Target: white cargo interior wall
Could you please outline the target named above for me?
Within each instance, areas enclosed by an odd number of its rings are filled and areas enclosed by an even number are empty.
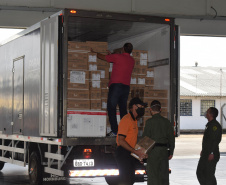
[[[126,39],[118,41],[113,43],[109,43],[109,49],[112,50],[115,48],[121,48],[125,42],[130,42],[133,44],[133,47],[136,51],[136,49],[143,50],[148,50],[148,62],[153,62],[159,60],[168,58],[169,60],[170,58],[170,28],[167,24],[157,28],[149,32],[140,34],[135,37],[126,38]],[[170,92],[170,68],[169,64],[164,66],[154,67],[154,89],[168,90],[168,92]],[[168,93],[168,100],[170,94]],[[169,109],[169,104],[168,107]]]
[[[205,129],[205,125],[206,125],[208,121],[204,116],[200,116],[201,112],[201,100],[215,100],[215,107],[218,109],[219,113],[218,118],[217,116],[217,121],[221,122],[221,108],[220,108],[225,102],[226,104],[226,97],[224,97],[220,99],[216,97],[209,98],[199,97],[181,97],[181,99],[191,99],[192,101],[192,116],[180,116],[180,129],[183,130],[200,130]],[[223,128],[226,129],[226,121],[222,121],[222,123],[221,123]],[[226,116],[226,111],[225,114]]]

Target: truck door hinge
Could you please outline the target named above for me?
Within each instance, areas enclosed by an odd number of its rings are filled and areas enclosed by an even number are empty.
[[[14,73],[15,72],[15,68],[12,68],[12,72]]]

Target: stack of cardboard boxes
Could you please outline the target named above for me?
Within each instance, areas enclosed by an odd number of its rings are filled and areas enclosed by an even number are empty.
[[[106,95],[102,96],[102,88],[105,95],[106,91],[109,80],[109,65],[106,61],[102,61],[98,59],[95,53],[90,52],[91,47],[95,51],[102,53],[106,53],[107,48],[108,46],[106,42],[68,42],[68,77],[69,75],[68,84],[68,94],[67,105],[68,109],[89,110],[102,110],[102,98],[107,99]]]
[[[161,115],[165,117],[167,117],[168,112],[167,107],[168,109],[168,91],[166,90],[158,90],[154,89],[154,68],[148,68],[147,63],[148,65],[148,52],[146,51],[138,50],[134,50],[132,54],[132,55],[135,60],[135,65],[133,73],[131,80],[131,91],[130,98],[137,97],[138,97],[148,104],[148,106],[145,110],[145,114],[144,117],[140,118],[138,122],[139,131],[139,135],[141,135],[143,131],[147,119],[151,118],[150,109],[150,105],[153,100],[159,100],[162,106],[162,110]]]
[[[91,47],[94,51],[105,54],[108,48],[107,42],[77,42],[70,41],[68,44],[68,89],[67,106],[69,110],[102,110],[106,111],[107,107],[108,86],[109,80],[110,74],[111,76],[112,65],[105,61],[103,61],[97,58],[96,53],[91,53],[90,51]],[[131,91],[128,99],[128,103],[132,97],[140,97],[143,101],[148,103],[148,107],[146,110],[145,116],[139,120],[139,129],[140,133],[142,132],[146,121],[148,119],[151,117],[149,109],[151,101],[155,99],[159,100],[162,105],[162,115],[167,117],[168,98],[168,94],[167,90],[158,90],[154,89],[154,68],[147,68],[148,60],[148,52],[141,50],[134,50],[132,55],[135,60],[135,64],[131,79],[131,85],[130,87]],[[110,130],[110,125],[107,120],[107,129]],[[119,113],[116,118],[119,120]]]

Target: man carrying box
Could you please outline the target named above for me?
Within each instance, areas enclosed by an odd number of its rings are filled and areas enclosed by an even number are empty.
[[[119,185],[131,185],[134,183],[135,179],[135,164],[137,159],[136,159],[130,154],[132,153],[136,154],[141,160],[141,161],[148,156],[145,153],[145,149],[140,148],[142,149],[135,150],[135,146],[137,142],[138,130],[137,119],[143,116],[145,112],[145,107],[148,105],[139,99],[140,98],[134,97],[136,98],[131,99],[129,105],[129,113],[124,116],[119,123],[119,127],[117,136],[116,140],[117,144],[116,155],[117,164],[119,169]]]
[[[96,52],[99,59],[104,60],[108,62],[113,64],[112,74],[109,83],[109,90],[108,95],[107,108],[109,119],[109,121],[111,125],[111,132],[106,135],[109,136],[116,136],[118,131],[118,127],[116,115],[116,109],[117,105],[119,106],[120,116],[122,120],[123,116],[127,114],[127,102],[130,89],[130,84],[132,72],[134,67],[135,61],[130,55],[131,54],[133,49],[133,45],[130,43],[125,43],[122,49],[122,53],[113,54],[105,55]],[[94,52],[92,48],[90,52]]]

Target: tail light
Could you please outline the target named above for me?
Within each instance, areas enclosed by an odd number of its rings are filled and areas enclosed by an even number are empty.
[[[84,158],[87,159],[91,158],[92,154],[92,149],[84,149],[83,154]]]

